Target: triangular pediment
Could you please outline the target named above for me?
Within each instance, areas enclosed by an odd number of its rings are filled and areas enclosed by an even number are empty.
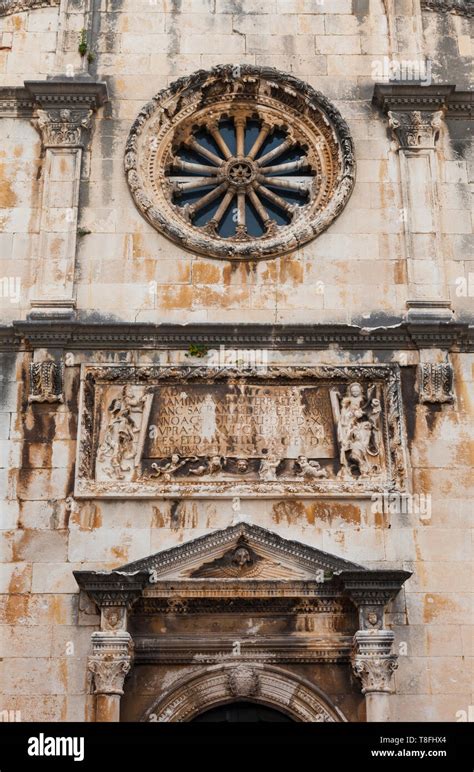
[[[139,571],[153,574],[154,581],[169,580],[220,580],[231,579],[268,580],[325,580],[344,571],[365,571],[364,567],[296,541],[286,539],[273,532],[252,524],[240,523],[222,530],[217,531],[118,568],[114,572],[129,576]]]

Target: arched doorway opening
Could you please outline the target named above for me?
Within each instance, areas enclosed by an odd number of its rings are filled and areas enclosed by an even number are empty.
[[[267,708],[295,721],[311,722],[342,721],[346,720],[340,710],[330,702],[326,695],[312,683],[290,671],[280,667],[254,662],[247,662],[238,664],[228,663],[199,668],[178,680],[150,706],[143,716],[143,721],[172,722],[183,722],[192,721],[209,711],[241,702]]]
[[[218,706],[205,711],[191,719],[192,722],[206,723],[210,722],[217,723],[245,723],[249,722],[253,723],[268,722],[293,722],[292,718],[279,710],[257,703],[245,701],[239,701]]]

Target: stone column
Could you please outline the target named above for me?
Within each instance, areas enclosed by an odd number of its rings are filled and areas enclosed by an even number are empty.
[[[40,210],[40,229],[39,252],[35,269],[36,280],[31,297],[31,318],[72,318],[75,306],[74,281],[78,216],[79,192],[83,154],[89,139],[94,111],[107,100],[106,84],[88,79],[59,78],[48,81],[26,81],[25,86],[35,99],[35,111],[32,121],[41,136],[44,156]]]
[[[127,630],[129,613],[134,605],[142,595],[143,588],[148,584],[149,576],[148,571],[137,571],[129,575],[113,572],[75,571],[74,576],[80,588],[94,603],[101,613],[100,631],[94,632],[91,637],[92,651],[88,661],[88,669],[92,676],[92,684],[95,697],[95,722],[112,722],[120,720],[120,701],[123,694],[124,681],[133,664],[133,641],[130,634]]]
[[[396,597],[404,583],[411,575],[408,571],[397,570],[342,571],[340,575],[343,582],[345,591],[357,608],[359,620],[359,628],[354,635],[351,661],[354,674],[361,680],[362,692],[365,696],[367,721],[390,721],[390,709],[389,697],[393,690],[393,673],[397,667],[397,655],[391,652],[395,633],[385,628],[385,610],[388,603]]]
[[[365,694],[367,722],[386,722],[390,720],[389,695],[393,692],[392,679],[393,672],[397,667],[397,655],[390,653],[394,637],[394,632],[387,630],[359,630],[354,637],[354,649],[352,657],[352,665],[354,673],[362,682],[362,693]]]
[[[123,693],[124,680],[131,668],[133,649],[133,643],[130,635],[127,631],[110,632],[93,632],[92,637],[92,653],[89,659],[88,667],[92,674],[94,691],[96,698],[96,722],[118,722],[120,718],[120,700]]]

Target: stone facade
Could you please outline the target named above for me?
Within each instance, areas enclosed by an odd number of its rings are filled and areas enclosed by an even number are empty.
[[[0,3],[0,576],[1,720],[106,721],[189,721],[214,706],[240,701],[260,703],[301,721],[461,721],[472,714],[472,495],[474,374],[472,208],[472,3],[467,0],[335,0],[5,0]]]

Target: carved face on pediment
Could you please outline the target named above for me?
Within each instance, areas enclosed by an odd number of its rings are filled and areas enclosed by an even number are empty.
[[[220,557],[212,561],[203,564],[199,567],[191,572],[190,576],[193,578],[232,578],[259,577],[263,573],[267,573],[271,566],[277,569],[278,566],[274,564],[270,561],[266,561],[252,549],[248,545],[245,538],[241,537],[237,542],[236,546],[228,550]]]
[[[156,581],[199,579],[315,580],[323,583],[330,580],[342,570],[354,570],[362,567],[302,544],[284,539],[276,534],[254,525],[240,524],[207,535],[123,567],[120,572],[149,571],[152,585]]]

